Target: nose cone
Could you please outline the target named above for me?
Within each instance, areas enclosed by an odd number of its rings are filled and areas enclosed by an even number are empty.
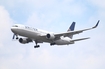
[[[13,27],[11,27],[11,31],[14,33],[15,32],[15,28]]]
[[[14,34],[12,26],[11,29],[11,30]]]
[[[11,31],[13,31],[13,27],[11,27]]]

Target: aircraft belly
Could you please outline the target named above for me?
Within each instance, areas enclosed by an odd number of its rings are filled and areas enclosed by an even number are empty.
[[[57,40],[54,42],[58,45],[62,45],[69,44],[71,42],[61,40]]]
[[[38,37],[38,40],[49,43],[52,43],[54,41],[52,40],[48,39],[45,37]]]
[[[64,45],[73,44],[75,42],[71,42],[70,39],[64,38],[65,39],[60,39],[55,41],[56,44],[59,45]]]

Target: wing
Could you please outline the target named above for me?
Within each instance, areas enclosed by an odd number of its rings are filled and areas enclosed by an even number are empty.
[[[84,31],[90,30],[96,28],[98,25],[100,21],[99,19],[97,23],[94,27],[81,30],[75,31],[66,32],[64,33],[55,34],[54,33],[55,37],[65,36],[78,34],[83,32]]]

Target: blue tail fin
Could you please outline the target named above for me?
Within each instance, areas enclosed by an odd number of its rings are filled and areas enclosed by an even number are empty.
[[[68,31],[74,31],[75,26],[75,22],[73,22],[69,28]]]
[[[75,26],[75,22],[73,22],[70,27],[69,26],[68,32],[73,31],[74,31]],[[68,38],[69,36],[72,40],[73,36],[74,35],[68,35]]]

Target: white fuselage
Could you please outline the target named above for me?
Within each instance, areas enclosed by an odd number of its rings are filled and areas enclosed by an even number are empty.
[[[18,39],[18,35],[21,36],[25,37],[23,38],[19,38],[19,42],[23,44],[28,43],[34,41],[36,45],[36,46],[33,47],[36,48],[41,47],[37,44],[40,43],[46,42],[51,44],[49,45],[63,45],[74,44],[74,42],[88,39],[90,38],[88,37],[76,39],[72,39],[73,37],[73,35],[81,33],[84,31],[90,30],[96,28],[98,25],[100,20],[98,20],[97,24],[94,26],[93,27],[80,30],[74,31],[75,26],[75,22],[72,23],[67,31],[68,32],[59,33],[55,33],[49,32],[42,30],[26,26],[18,24],[16,24],[11,27],[11,31],[14,33],[13,38],[14,39],[16,35],[16,39]]]
[[[68,37],[61,36],[60,39],[54,40],[52,40],[42,36],[40,35],[47,35],[49,33],[55,34],[54,33],[45,31],[38,29],[37,29],[30,27],[22,25],[18,25],[20,24],[16,25],[15,27],[15,25],[11,27],[12,32],[17,35],[23,36],[29,38],[33,40],[37,40],[41,42],[54,43],[57,45],[63,45],[67,44],[66,45],[75,43],[70,41],[71,39]]]

